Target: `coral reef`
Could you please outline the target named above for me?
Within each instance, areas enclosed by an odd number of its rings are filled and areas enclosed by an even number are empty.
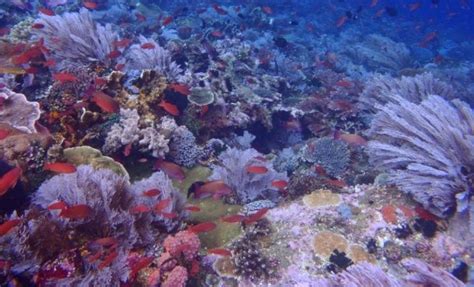
[[[93,60],[109,63],[111,59],[107,56],[114,50],[113,42],[118,40],[118,33],[114,31],[111,24],[102,25],[95,22],[92,18],[91,12],[83,7],[78,13],[68,12],[61,15],[50,16],[44,14],[40,14],[40,18],[34,22],[45,26],[41,29],[34,29],[35,37],[44,39],[44,44],[52,54],[49,56],[56,60],[58,64],[69,65],[76,63],[88,64]]]
[[[169,157],[176,163],[183,166],[190,168],[194,166],[200,158],[204,157],[205,151],[200,147],[196,144],[196,139],[186,126],[180,126],[175,129],[172,134],[169,144],[170,149],[169,152]]]
[[[371,162],[379,168],[388,169],[389,182],[395,184],[402,190],[410,194],[429,211],[444,218],[456,209],[456,197],[461,193],[469,194],[472,187],[471,180],[474,160],[473,147],[473,135],[474,115],[470,107],[458,100],[449,102],[438,96],[430,95],[418,105],[400,97],[396,99],[397,103],[390,103],[383,107],[374,119],[370,131],[369,153]]]
[[[8,89],[0,89],[0,99],[2,103],[0,113],[0,123],[5,123],[9,124],[13,127],[27,133],[36,133],[35,122],[40,118],[40,108],[37,102],[29,102],[24,94],[16,93]]]
[[[335,177],[341,176],[347,168],[350,160],[350,154],[348,146],[345,142],[327,137],[323,138],[310,140],[300,151],[298,156],[302,161],[317,164],[322,166],[328,175]]]
[[[222,180],[231,187],[235,201],[241,203],[248,203],[260,199],[278,200],[279,192],[272,185],[272,181],[277,180],[288,180],[286,173],[278,173],[273,169],[272,162],[264,159],[259,159],[264,156],[253,149],[240,150],[235,148],[230,148],[218,155],[220,164],[212,166],[212,173],[209,180]],[[254,174],[247,171],[247,168],[254,165],[265,167],[266,172],[262,174]]]

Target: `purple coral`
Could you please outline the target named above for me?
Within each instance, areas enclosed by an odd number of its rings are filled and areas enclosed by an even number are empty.
[[[456,209],[456,194],[470,193],[472,173],[474,169],[474,114],[471,108],[465,103],[458,100],[448,101],[438,96],[430,95],[419,104],[412,103],[401,97],[396,98],[396,103],[390,103],[383,107],[379,113],[374,118],[370,132],[372,139],[368,144],[371,162],[379,168],[387,169],[389,174],[389,182],[395,184],[403,191],[410,194],[429,211],[441,217],[445,217]]]

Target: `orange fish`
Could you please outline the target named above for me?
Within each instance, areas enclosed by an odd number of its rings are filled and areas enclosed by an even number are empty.
[[[67,218],[70,219],[84,219],[92,215],[93,211],[93,209],[87,205],[85,204],[79,204],[66,208],[68,209],[63,209],[59,215],[61,217]]]
[[[0,129],[0,140],[2,140],[6,138],[10,135],[11,131],[10,130]]]
[[[185,207],[185,211],[186,210],[193,212],[199,212],[201,209],[197,206],[192,205],[188,205]]]
[[[238,214],[233,214],[235,215],[231,215],[223,217],[221,219],[223,222],[232,223],[242,222],[246,217],[242,215]]]
[[[222,15],[226,15],[227,13],[227,11],[223,9],[223,8],[216,4],[213,4],[212,6],[215,11],[219,14]]]
[[[379,9],[375,14],[375,18],[378,18],[382,16],[385,12],[386,11],[385,8],[381,8],[383,9]]]
[[[144,192],[143,191],[143,195],[149,197],[153,197],[161,194],[161,191],[158,189],[152,189],[148,190]]]
[[[63,72],[61,73],[57,73],[53,74],[53,78],[55,81],[59,81],[62,83],[69,82],[73,82],[78,81],[78,78],[72,74],[70,73]]]
[[[117,48],[125,48],[129,46],[132,42],[132,40],[128,39],[124,38],[126,39],[117,40],[113,42],[113,45]]]
[[[51,59],[49,60],[48,60],[42,63],[43,66],[46,67],[52,67],[56,65],[56,61],[52,59]]]
[[[95,87],[96,86],[102,86],[107,84],[107,80],[103,78],[99,77],[96,77],[94,80]]]
[[[129,277],[133,279],[134,278],[135,278],[138,273],[141,269],[145,268],[153,262],[154,258],[152,257],[143,257],[141,258],[140,258],[136,261],[130,266],[130,273]]]
[[[378,0],[372,0],[370,6],[368,7],[374,7],[378,4]]]
[[[288,182],[285,180],[274,180],[273,182],[272,180],[271,186],[276,188],[279,189],[284,189],[288,186]]]
[[[9,189],[14,188],[21,176],[22,172],[21,168],[17,167],[11,169],[0,178],[0,196],[3,196]]]
[[[413,3],[408,5],[410,13],[411,12],[412,12],[420,8],[421,7],[421,3],[419,2],[415,2],[417,3]]]
[[[258,211],[251,215],[246,217],[243,221],[244,224],[250,224],[255,222],[261,219],[267,213],[269,209],[267,208],[263,208],[259,210]]]
[[[345,16],[342,16],[338,19],[336,23],[336,27],[339,28],[343,26],[347,22],[349,18],[348,17],[344,15]]]
[[[157,160],[154,165],[155,169],[160,170],[161,170],[166,174],[172,179],[177,179],[175,180],[181,181],[185,179],[185,175],[184,172],[180,166],[174,163],[166,161],[161,160]]]
[[[336,131],[334,134],[334,139],[339,140],[341,140],[351,145],[358,146],[366,145],[367,144],[367,140],[366,140],[362,137],[360,135],[354,134],[349,134],[341,133],[340,131]]]
[[[119,55],[120,57],[122,53],[118,50],[114,50],[108,54],[107,57],[111,59],[115,59],[119,57]]]
[[[160,214],[165,218],[170,219],[174,219],[178,217],[178,214],[174,212],[169,213],[165,212],[161,212]]]
[[[231,188],[221,180],[213,180],[215,181],[210,181],[197,188],[195,196],[197,198],[202,198],[207,195],[212,195],[213,199],[218,199],[222,197],[223,196],[231,194],[232,192]]]
[[[262,6],[262,10],[265,14],[269,15],[273,13],[273,11],[271,7],[267,6]]]
[[[47,8],[41,7],[43,8],[39,8],[38,11],[45,15],[49,16],[53,16],[56,14],[53,11]]]
[[[131,154],[132,147],[132,143],[127,144],[124,148],[123,153],[123,154],[126,158],[127,157]]]
[[[268,168],[267,168],[264,166],[250,166],[246,168],[246,170],[248,173],[257,174],[264,174],[268,172]]]
[[[215,223],[211,222],[205,222],[193,226],[187,229],[190,231],[196,233],[202,233],[211,231],[216,228],[217,225]]]
[[[21,223],[21,220],[19,219],[12,219],[10,220],[3,222],[5,223],[0,224],[0,236],[1,236],[5,235],[15,227]]]
[[[174,91],[185,96],[188,96],[191,92],[188,86],[187,85],[176,83],[172,83],[174,84],[170,84],[168,87]]]
[[[162,100],[159,105],[161,107],[167,112],[172,115],[175,116],[179,116],[180,114],[180,112],[176,105],[170,103],[164,100]]]
[[[141,45],[141,48],[144,49],[154,49],[155,47],[156,46],[152,43],[145,43]]]
[[[336,82],[336,86],[347,88],[353,87],[353,83],[349,81],[345,80],[338,80],[340,81]]]
[[[45,163],[43,169],[46,171],[51,171],[57,173],[72,173],[76,172],[76,168],[73,164],[61,162],[55,162],[53,163]]]
[[[101,270],[106,267],[109,266],[118,255],[118,252],[115,250],[108,255],[107,255],[101,263],[101,264],[98,265],[98,269]]]
[[[84,7],[92,10],[95,9],[97,9],[98,5],[96,2],[90,1],[84,1],[83,4]]]
[[[215,30],[211,32],[211,35],[217,38],[220,38],[224,36],[224,33],[218,30]]]
[[[171,16],[167,16],[169,17],[166,17],[163,21],[162,25],[165,26],[169,25],[173,20],[173,17]]]
[[[434,40],[438,37],[438,33],[435,31],[428,33],[419,44],[420,47],[427,47],[428,43],[432,42]]]
[[[168,207],[171,202],[171,198],[167,198],[160,201],[154,206],[154,211],[158,213],[161,213],[164,208]]]
[[[44,24],[40,23],[34,23],[31,27],[34,29],[43,29],[45,27]]]
[[[112,246],[118,244],[118,240],[113,237],[103,237],[105,238],[100,238],[94,241],[94,243],[95,243],[102,246],[106,247],[108,246]]]
[[[64,201],[55,201],[46,208],[49,210],[63,210],[69,207],[67,205]]]
[[[140,204],[135,206],[130,209],[130,213],[135,214],[150,212],[151,211],[150,207],[149,207],[144,204]]]
[[[96,105],[100,107],[102,111],[110,113],[115,113],[119,111],[120,109],[119,103],[114,99],[108,95],[100,91],[97,91],[93,93],[92,100]]]
[[[328,185],[338,188],[342,188],[346,186],[348,186],[347,185],[344,180],[330,179],[324,179],[324,182]]]
[[[325,176],[327,175],[326,171],[323,166],[322,166],[318,164],[313,168],[315,168],[315,172],[319,175],[321,176]]]
[[[214,254],[224,256],[232,256],[232,254],[229,250],[222,248],[212,248],[214,249],[210,249],[206,252],[209,254]]]

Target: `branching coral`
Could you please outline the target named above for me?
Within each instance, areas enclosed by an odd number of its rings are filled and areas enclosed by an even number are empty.
[[[259,199],[264,199],[277,200],[279,192],[272,186],[272,181],[277,180],[288,180],[287,176],[285,172],[280,173],[276,172],[273,168],[272,162],[261,158],[264,156],[254,149],[241,150],[234,148],[230,148],[219,155],[220,164],[212,167],[213,171],[209,179],[212,180],[223,180],[234,191],[236,199],[239,203],[247,203]],[[252,166],[260,166],[265,167],[267,171],[262,174],[256,174],[248,172],[247,168]]]
[[[178,164],[189,168],[194,166],[200,158],[201,158],[205,155],[205,151],[200,147],[196,144],[196,139],[192,133],[188,130],[186,126],[180,126],[174,130],[169,144],[170,148],[169,155],[174,162]]]
[[[333,177],[338,177],[342,175],[346,169],[350,160],[350,154],[348,146],[345,142],[326,137],[321,139],[310,140],[302,149],[299,154],[300,159],[305,162],[320,164],[323,167],[327,174]]]
[[[393,102],[397,99],[392,95],[397,95],[413,103],[419,103],[430,95],[439,95],[446,99],[453,99],[456,95],[455,89],[449,84],[437,79],[430,73],[424,73],[412,77],[404,76],[398,79],[386,75],[376,74],[368,81],[366,86],[359,98],[359,102],[362,104],[362,108],[374,112],[379,111],[386,103]]]
[[[412,103],[400,96],[396,97],[395,103],[390,103],[383,107],[374,119],[370,131],[371,140],[368,145],[371,162],[380,168],[388,169],[389,181],[405,192],[410,194],[429,211],[444,218],[456,208],[456,195],[464,193],[469,197],[472,192],[472,172],[474,168],[474,113],[467,104],[459,100],[447,101],[438,96],[430,95],[419,104]]]
[[[5,88],[0,91],[0,101],[2,102],[0,110],[0,123],[8,123],[13,127],[27,133],[36,133],[35,123],[40,117],[40,108],[38,102],[29,102],[26,97],[22,94],[16,93],[6,88]]]
[[[168,145],[172,132],[178,127],[173,119],[167,117],[163,117],[158,124],[150,123],[141,123],[137,110],[121,109],[121,116],[120,121],[112,126],[106,137],[103,149],[109,153],[115,152],[122,147],[129,144],[134,144],[140,147],[140,151],[145,152],[151,152],[154,157],[164,157],[169,150]]]
[[[113,42],[118,39],[118,33],[114,31],[110,24],[102,25],[97,23],[93,20],[90,11],[84,8],[77,13],[65,13],[62,15],[51,16],[40,14],[40,18],[36,22],[44,25],[43,29],[33,29],[38,39],[44,39],[44,44],[51,53],[51,56],[59,63],[66,61],[69,63],[80,63],[87,64],[92,60],[98,60],[107,63],[111,60],[107,57],[114,49]]]
[[[182,78],[183,70],[171,59],[171,55],[169,51],[162,47],[155,41],[153,39],[140,36],[139,38],[140,44],[135,44],[130,47],[126,55],[127,63],[127,68],[130,69],[142,70],[151,69],[164,75],[171,80],[178,81]],[[142,48],[143,45],[147,45],[151,47],[147,49]]]

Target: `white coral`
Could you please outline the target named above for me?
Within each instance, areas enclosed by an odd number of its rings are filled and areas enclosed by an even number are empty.
[[[16,93],[6,88],[5,88],[0,91],[0,98],[3,98],[4,100],[0,110],[0,123],[5,123],[9,124],[13,127],[22,131],[29,133],[36,133],[35,123],[40,117],[40,105],[36,102],[32,102],[28,101],[24,94]]]

